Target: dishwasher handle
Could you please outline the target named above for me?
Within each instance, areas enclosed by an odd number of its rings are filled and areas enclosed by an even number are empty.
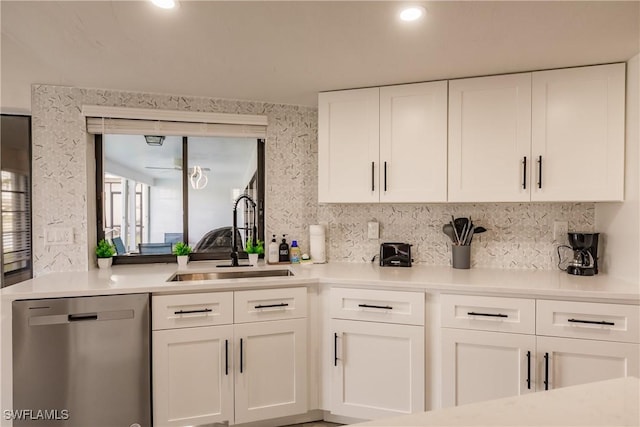
[[[67,319],[69,322],[84,321],[97,320],[98,318],[98,313],[94,312],[93,313],[89,313],[71,314],[68,315]]]

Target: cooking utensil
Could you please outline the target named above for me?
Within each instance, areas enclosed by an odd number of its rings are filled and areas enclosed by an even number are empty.
[[[469,223],[469,219],[465,217],[461,217],[459,218],[455,218],[454,221],[454,226],[458,233],[459,238],[460,242],[462,237],[462,233],[464,230],[466,225],[467,227]]]
[[[463,244],[467,245],[470,245],[475,231],[475,228],[471,227],[466,237],[465,243]]]
[[[454,230],[454,227],[449,223],[443,225],[442,229],[443,233],[447,235],[451,240],[454,243],[456,243],[456,238]]]
[[[487,231],[487,229],[481,226],[479,226],[474,228],[474,233],[478,234],[483,233]]]

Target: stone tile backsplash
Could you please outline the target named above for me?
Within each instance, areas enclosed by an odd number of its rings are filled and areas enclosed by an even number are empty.
[[[266,115],[268,119],[266,146],[266,212],[267,240],[274,234],[288,234],[288,240],[298,239],[303,252],[308,251],[308,224],[327,223],[327,248],[329,261],[363,262],[378,253],[380,243],[384,241],[400,241],[412,243],[415,262],[430,265],[449,265],[450,242],[440,229],[452,216],[471,216],[475,224],[490,229],[486,234],[474,237],[472,248],[472,266],[532,269],[553,269],[557,263],[552,235],[553,220],[568,220],[570,230],[592,231],[594,224],[594,203],[450,204],[359,204],[319,205],[317,201],[317,110],[306,107],[255,102],[95,89],[86,89],[35,84],[32,88],[33,145],[33,247],[35,276],[54,271],[82,271],[93,267],[94,230],[95,226],[92,189],[93,159],[92,138],[88,135],[81,111],[82,105],[102,105],[123,107]],[[49,226],[72,227],[76,236],[74,245],[44,246],[44,228]],[[381,224],[380,240],[368,240],[366,233],[367,221],[376,220]]]
[[[555,269],[558,261],[556,251],[557,243],[553,242],[553,222],[557,220],[568,221],[570,230],[581,231],[594,231],[594,203],[481,203],[475,204],[358,204],[320,205],[318,211],[318,222],[328,224],[328,258],[332,261],[348,261],[359,262],[368,261],[378,252],[380,242],[405,242],[413,244],[412,255],[415,262],[430,265],[451,265],[451,244],[449,239],[442,231],[442,225],[449,221],[452,214],[456,217],[471,217],[476,226],[484,226],[488,231],[473,237],[471,261],[473,267],[528,269]],[[367,239],[367,221],[378,221],[380,225],[380,240]]]

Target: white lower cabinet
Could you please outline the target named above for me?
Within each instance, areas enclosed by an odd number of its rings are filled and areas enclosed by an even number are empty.
[[[307,409],[307,358],[306,319],[295,319],[278,321],[247,323],[235,326],[236,346],[238,367],[235,371],[235,423],[241,423],[304,413]]]
[[[443,374],[442,395],[443,408],[481,401],[525,394],[535,391],[534,363],[536,336],[530,335],[444,328],[442,332],[442,370]]]
[[[425,297],[423,293],[339,288],[332,288],[330,300],[331,360],[330,368],[331,414],[362,419],[374,419],[424,411],[425,399],[425,338],[424,323]]]
[[[367,419],[375,419],[393,415],[408,414],[424,410],[424,328],[417,326],[397,325],[332,319],[331,327],[334,332],[334,368],[332,374],[332,412],[344,416]]]
[[[169,323],[156,319],[152,333],[153,407],[154,426],[189,426],[225,422],[236,424],[300,414],[307,412],[307,329],[306,288],[236,291],[219,306],[193,303],[195,301],[220,301],[215,294],[174,295],[154,297],[154,315],[166,318],[168,313],[178,318]],[[189,327],[174,326],[207,323],[230,322],[225,325]],[[219,311],[230,315],[219,316]]]
[[[640,349],[637,320],[640,312],[639,306],[558,301],[535,300],[476,296],[442,295],[442,402],[444,407],[518,395],[534,391],[539,391],[640,374]],[[535,324],[536,334],[494,332],[506,328],[514,328],[508,307],[527,306],[527,302],[536,304],[536,314],[529,309],[520,311],[517,317],[524,324]],[[480,330],[491,328],[495,331]]]
[[[206,424],[233,420],[234,410],[233,387],[233,376],[229,364],[232,359],[233,325],[153,331],[153,401],[155,426],[178,426]]]
[[[552,337],[537,337],[538,371],[538,390],[552,389],[629,376],[638,376],[640,363],[639,354],[640,344],[626,343]]]

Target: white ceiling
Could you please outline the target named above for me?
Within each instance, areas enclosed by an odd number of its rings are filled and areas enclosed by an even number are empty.
[[[5,112],[30,110],[30,83],[40,83],[251,100],[316,106],[316,92],[340,89],[611,62],[628,60],[640,51],[640,1],[496,1],[453,1],[419,2],[428,10],[426,19],[408,25],[397,20],[397,10],[406,3],[401,1],[182,1],[176,10],[160,10],[146,1],[1,1],[1,107]]]

